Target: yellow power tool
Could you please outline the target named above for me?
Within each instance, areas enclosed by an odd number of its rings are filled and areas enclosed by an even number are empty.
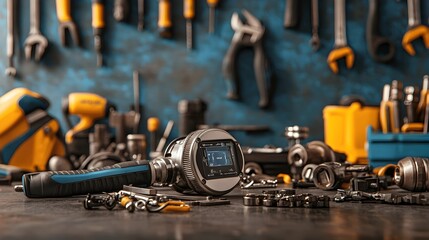
[[[49,105],[49,101],[39,94],[24,88],[17,88],[12,90],[0,97],[0,137],[0,162],[1,164],[14,166],[28,172],[49,170],[61,168],[61,166],[57,166],[51,167],[49,161],[52,156],[65,156],[65,147],[62,138],[59,122],[47,113]]]
[[[89,140],[88,136],[96,120],[107,118],[111,112],[117,108],[105,98],[96,94],[90,93],[72,93],[63,99],[62,106],[64,117],[70,129],[66,134],[65,139],[68,151],[70,155],[80,156],[84,155],[88,156],[89,152]],[[73,126],[70,119],[70,115],[77,115],[80,119],[79,123]]]

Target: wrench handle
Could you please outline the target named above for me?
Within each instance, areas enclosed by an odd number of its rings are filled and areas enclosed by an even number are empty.
[[[40,29],[40,0],[30,0],[30,31],[37,31]],[[36,32],[32,32],[34,33]]]
[[[391,41],[386,38],[379,35],[378,27],[379,13],[379,0],[369,0],[369,8],[366,29],[366,39],[369,53],[376,61],[381,62],[387,62],[393,59],[395,53],[395,49],[394,45]],[[387,48],[387,52],[380,53],[379,50],[384,44]]]
[[[284,27],[287,28],[291,28],[296,27],[296,26],[298,22],[298,0],[286,0],[286,5],[284,19]]]
[[[128,17],[130,8],[128,0],[115,0],[114,5],[114,16],[115,20],[120,21],[125,21]]]
[[[413,27],[421,24],[421,19],[420,4],[420,0],[407,0],[408,16],[408,23],[409,27]]]
[[[150,186],[152,182],[151,166],[147,160],[138,160],[136,161],[123,162],[114,165],[102,168],[97,168],[89,170],[63,171],[52,171],[32,173],[23,175],[22,180],[23,189],[26,196],[30,198],[53,197],[63,197],[75,195],[81,195],[89,193],[96,193],[117,191],[122,189],[123,185],[127,185],[132,184]]]
[[[269,68],[268,62],[264,53],[262,43],[260,42],[255,46],[254,59],[254,64],[255,76],[260,97],[259,102],[259,107],[261,108],[265,108],[268,106],[269,100],[269,96],[267,84],[268,83],[270,78],[271,78],[271,72]]]
[[[238,87],[237,84],[237,75],[235,69],[235,63],[236,59],[235,58],[239,47],[236,41],[233,39],[231,44],[223,60],[222,68],[223,74],[224,75],[227,86],[227,98],[230,99],[235,100],[239,99]]]
[[[70,0],[56,0],[56,7],[57,17],[60,23],[68,22],[72,21],[71,15],[70,4]]]
[[[313,33],[317,33],[319,25],[319,13],[318,0],[312,0],[311,4],[312,26],[312,31]]]
[[[15,5],[15,0],[7,0],[7,38],[6,42],[7,46],[7,55],[8,57],[12,57],[14,54],[14,32],[15,32],[14,28],[14,24],[15,20],[14,21]]]
[[[343,47],[347,45],[346,30],[346,0],[334,0],[334,9],[335,13],[334,14],[335,20],[334,24],[335,30],[335,47]]]

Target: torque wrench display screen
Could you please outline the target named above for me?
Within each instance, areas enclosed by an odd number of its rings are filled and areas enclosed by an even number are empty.
[[[206,148],[206,150],[208,162],[209,167],[216,167],[223,166],[232,165],[231,155],[230,152],[229,147],[224,146],[222,147],[216,147]]]
[[[215,178],[219,178],[234,175],[238,174],[237,173],[235,150],[235,144],[229,141],[219,141],[221,142],[202,143],[200,147],[202,151],[203,157],[203,163],[198,167],[202,168],[201,171],[207,179]]]

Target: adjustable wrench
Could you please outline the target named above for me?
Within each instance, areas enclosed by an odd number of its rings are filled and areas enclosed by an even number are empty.
[[[393,59],[395,52],[395,48],[393,42],[388,39],[384,37],[380,36],[378,27],[379,13],[378,9],[379,7],[379,0],[369,0],[369,9],[366,30],[366,39],[368,47],[368,50],[372,58],[379,62],[387,62]],[[382,50],[383,46],[385,47],[386,51]]]
[[[346,0],[334,0],[335,12],[335,38],[334,49],[330,53],[327,60],[329,66],[334,73],[338,73],[339,71],[338,65],[337,61],[342,58],[345,58],[346,62],[346,65],[348,69],[352,68],[354,61],[355,56],[353,50],[349,47],[347,43],[346,30]]]
[[[421,23],[420,0],[408,0],[408,31],[404,35],[402,41],[402,45],[406,52],[413,56],[416,54],[416,53],[411,43],[418,38],[422,38],[426,48],[429,49],[429,28]]]
[[[312,37],[310,40],[310,44],[312,47],[314,51],[317,51],[319,49],[320,45],[320,41],[318,33],[319,23],[319,17],[318,0],[312,0],[311,4],[311,8],[312,28]]]
[[[33,47],[35,52],[34,57],[36,61],[39,61],[43,55],[48,45],[48,40],[41,34],[40,29],[40,0],[30,0],[30,31],[28,36],[25,41],[25,55],[27,60],[31,59],[31,55]]]
[[[16,77],[16,69],[14,66],[13,60],[14,56],[14,49],[15,45],[14,41],[15,25],[15,21],[14,17],[15,11],[15,0],[7,0],[7,42],[6,40],[7,48],[8,66],[5,71],[6,76]]]

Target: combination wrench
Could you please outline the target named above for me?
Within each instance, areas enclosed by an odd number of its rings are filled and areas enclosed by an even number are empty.
[[[40,29],[40,0],[30,0],[30,30],[28,35],[25,41],[25,56],[28,61],[31,57],[32,51],[34,47],[34,60],[39,61],[43,55],[48,45],[48,40],[41,34]]]
[[[14,66],[13,57],[14,59],[14,53],[15,44],[14,40],[15,26],[15,0],[7,0],[7,41],[6,39],[7,48],[8,66],[5,71],[6,76],[16,77],[16,69]]]
[[[334,12],[335,18],[335,38],[334,49],[330,53],[328,57],[327,62],[331,70],[335,73],[339,72],[338,62],[337,61],[342,58],[345,58],[346,62],[346,66],[349,70],[353,66],[355,57],[353,50],[349,47],[347,43],[346,30],[346,0],[334,0],[335,14]]]
[[[319,49],[320,45],[320,41],[318,33],[319,23],[319,13],[318,0],[312,0],[311,5],[311,11],[312,31],[312,37],[310,40],[310,44],[312,47],[314,51],[317,51]]]
[[[369,9],[366,30],[366,39],[369,52],[372,58],[379,62],[383,62],[383,63],[391,61],[393,59],[395,52],[395,47],[392,41],[391,41],[385,37],[380,36],[378,25],[379,17],[379,6],[380,0],[369,0]]]
[[[420,0],[407,0],[408,14],[408,30],[404,35],[402,41],[402,45],[406,52],[412,56],[416,54],[415,50],[412,45],[412,42],[418,38],[422,38],[426,48],[429,49],[429,28],[421,23]]]

